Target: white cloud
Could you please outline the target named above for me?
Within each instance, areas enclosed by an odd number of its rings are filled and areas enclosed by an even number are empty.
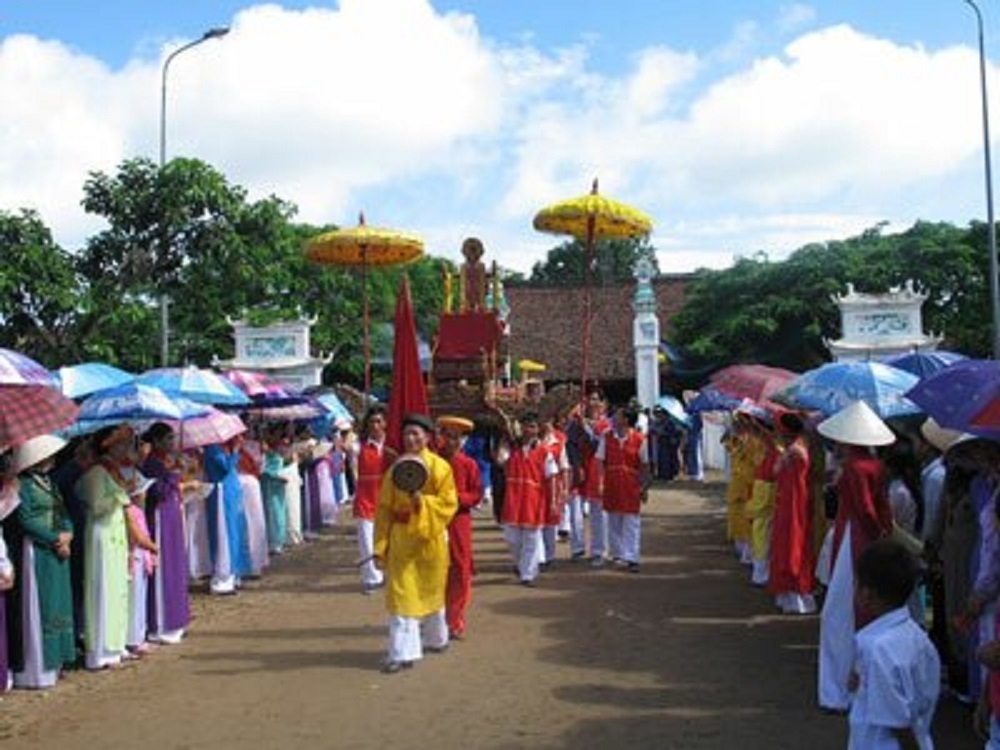
[[[233,17],[231,34],[178,56],[169,70],[168,154],[204,158],[257,197],[273,193],[298,204],[303,221],[349,223],[362,208],[372,221],[423,233],[431,251],[456,259],[462,236],[477,234],[500,264],[526,271],[559,241],[531,230],[534,211],[554,200],[585,192],[596,175],[604,192],[641,207],[658,222],[654,236],[664,271],[723,265],[762,248],[775,258],[803,244],[851,235],[885,218],[898,224],[934,210],[935,218],[965,223],[982,205],[977,55],[969,46],[934,50],[873,37],[846,25],[818,29],[793,39],[782,51],[741,65],[664,46],[635,51],[629,71],[616,78],[593,68],[586,39],[558,51],[540,49],[530,36],[510,46],[485,37],[471,14],[437,14],[425,0],[342,0],[335,9],[286,10],[272,4],[250,7]],[[117,71],[56,42],[15,35],[0,44],[0,210],[35,207],[65,245],[77,246],[97,224],[78,207],[89,170],[113,171],[122,158],[158,154],[160,64],[182,39]],[[815,22],[810,6],[793,4],[784,7],[776,26],[787,32]],[[747,21],[729,42],[746,50],[755,44],[762,28]]]

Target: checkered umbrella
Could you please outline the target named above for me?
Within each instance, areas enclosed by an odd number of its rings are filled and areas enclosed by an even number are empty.
[[[0,385],[52,385],[53,381],[51,373],[36,361],[16,351],[0,348]]]
[[[36,436],[54,432],[71,424],[75,419],[79,410],[76,404],[48,385],[32,385],[4,386],[0,385],[0,448],[7,448],[16,445]]]

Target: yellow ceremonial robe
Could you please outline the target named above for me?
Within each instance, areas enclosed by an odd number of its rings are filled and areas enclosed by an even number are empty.
[[[458,508],[458,499],[451,467],[447,461],[426,449],[419,454],[428,467],[428,478],[421,490],[421,504],[418,512],[412,513],[409,493],[398,490],[392,482],[391,471],[387,471],[382,480],[376,513],[374,535],[374,554],[383,559],[386,578],[386,606],[391,615],[421,618],[443,609],[445,605],[445,592],[450,558],[446,530]]]

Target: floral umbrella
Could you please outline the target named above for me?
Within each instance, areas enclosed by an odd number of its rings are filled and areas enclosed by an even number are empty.
[[[864,401],[881,419],[914,415],[921,412],[920,407],[908,398],[910,389],[918,383],[919,378],[915,375],[879,362],[869,361],[828,363],[800,375],[783,390],[773,394],[774,400],[797,407],[820,411],[826,416],[830,416],[849,406],[855,401]]]
[[[585,251],[584,307],[581,386],[586,390],[592,320],[590,287],[595,241],[599,239],[625,239],[649,234],[652,229],[652,220],[644,213],[623,203],[599,194],[598,181],[595,177],[590,194],[557,203],[542,209],[534,216],[533,225],[536,230],[548,233],[571,236],[583,242]]]
[[[415,260],[423,254],[424,244],[421,239],[411,234],[367,225],[361,212],[358,226],[339,229],[324,233],[306,242],[305,254],[307,259],[318,264],[360,268],[362,275],[364,350],[364,392],[366,399],[370,390],[371,368],[367,271],[370,266],[384,266],[401,265]]]

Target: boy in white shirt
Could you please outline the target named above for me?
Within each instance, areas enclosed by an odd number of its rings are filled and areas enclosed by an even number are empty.
[[[907,604],[916,582],[918,568],[914,557],[898,543],[886,539],[873,543],[858,558],[855,575],[855,600],[859,611],[871,613],[872,619],[855,634],[856,651],[854,673],[851,679],[852,696],[849,717],[849,750],[873,750],[905,748],[934,749],[930,728],[940,689],[940,661],[936,650],[925,632],[911,617]]]

